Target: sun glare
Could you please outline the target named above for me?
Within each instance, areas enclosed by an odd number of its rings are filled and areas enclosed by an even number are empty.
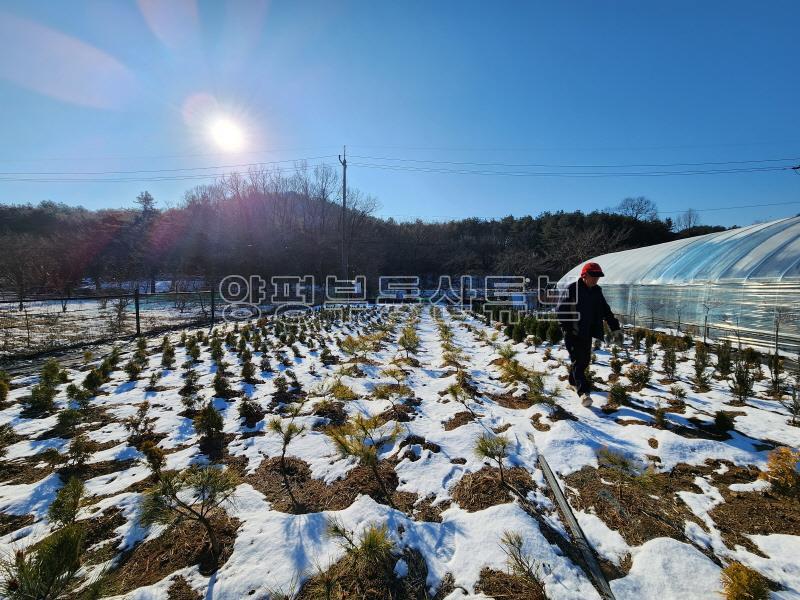
[[[220,149],[226,152],[235,152],[240,150],[244,147],[245,139],[244,133],[241,127],[229,118],[225,117],[221,117],[212,121],[209,129],[211,137]]]

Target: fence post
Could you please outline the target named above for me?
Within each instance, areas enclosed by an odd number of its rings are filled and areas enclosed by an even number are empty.
[[[140,323],[140,293],[137,285],[134,294],[135,313],[136,327],[136,336],[141,336]]]
[[[215,287],[212,283],[211,292],[210,308],[211,320],[211,325],[213,328],[215,321]]]

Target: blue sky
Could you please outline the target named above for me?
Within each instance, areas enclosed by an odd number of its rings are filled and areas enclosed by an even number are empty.
[[[665,215],[691,207],[700,210],[755,204],[782,205],[701,213],[704,224],[746,224],[800,213],[800,175],[790,171],[685,176],[581,178],[483,175],[378,169],[356,165],[370,163],[466,170],[595,172],[599,169],[513,168],[409,161],[518,164],[615,165],[742,161],[800,157],[800,79],[798,75],[800,12],[794,2],[356,2],[153,2],[37,2],[5,0],[0,13],[0,202],[36,202],[47,199],[94,208],[130,206],[137,193],[147,188],[161,204],[178,202],[186,189],[204,180],[68,182],[13,181],[20,178],[72,178],[74,173],[194,168],[321,156],[334,164],[342,144],[348,144],[350,183],[380,200],[380,215],[431,218],[536,214],[546,210],[603,209],[630,195],[653,198]],[[247,135],[246,153],[224,153],[208,139],[206,108],[239,122]],[[355,156],[400,158],[405,161],[383,161]],[[22,175],[18,173],[68,173],[64,175]],[[141,179],[153,174],[116,175]]]

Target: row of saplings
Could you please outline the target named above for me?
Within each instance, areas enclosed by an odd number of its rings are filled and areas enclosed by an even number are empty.
[[[786,373],[784,358],[775,352],[764,357],[750,346],[734,350],[730,341],[726,340],[711,346],[716,356],[716,361],[712,364],[709,344],[701,341],[695,341],[690,334],[674,336],[637,327],[630,331],[631,348],[624,347],[627,363],[631,358],[630,349],[637,353],[644,343],[645,361],[641,364],[631,364],[624,374],[631,384],[628,388],[616,382],[623,373],[623,363],[618,345],[612,345],[610,364],[612,372],[607,411],[616,410],[627,401],[627,392],[640,390],[649,384],[652,377],[657,356],[656,343],[662,348],[661,370],[664,375],[663,383],[677,382],[677,370],[680,354],[694,347],[693,375],[691,382],[696,393],[710,391],[711,376],[727,381],[736,405],[743,406],[748,398],[754,396],[755,383],[765,379],[761,364],[766,361],[770,396],[789,412],[791,426],[800,426],[800,355],[796,358],[793,372]],[[541,320],[529,315],[515,324],[505,326],[505,334],[515,342],[525,341],[530,331],[539,331],[549,327],[548,341],[554,346],[562,339],[556,321]],[[678,385],[671,385],[670,406],[680,409],[687,392]],[[731,417],[720,410],[715,417],[716,427],[724,431],[732,428]],[[664,426],[665,407],[658,407],[655,414],[657,425]],[[542,339],[534,333],[532,343],[538,345]],[[587,380],[592,381],[591,371]],[[548,347],[545,352],[549,356]]]

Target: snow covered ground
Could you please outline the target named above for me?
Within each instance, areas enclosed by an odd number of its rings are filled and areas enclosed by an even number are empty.
[[[126,598],[163,598],[178,575],[207,598],[267,598],[277,590],[295,592],[316,567],[326,568],[343,557],[343,547],[325,533],[330,517],[357,533],[372,525],[386,525],[398,559],[395,571],[401,578],[408,569],[399,553],[406,547],[425,557],[427,591],[451,598],[483,597],[481,580],[484,569],[507,570],[501,538],[506,531],[522,534],[525,551],[537,562],[548,599],[600,598],[587,573],[546,536],[542,523],[547,523],[568,542],[569,534],[537,463],[542,452],[559,478],[596,553],[609,567],[611,588],[618,600],[715,598],[720,593],[720,569],[734,559],[754,569],[774,583],[773,599],[800,598],[800,534],[749,528],[743,517],[738,545],[714,520],[715,510],[741,496],[757,504],[770,494],[770,484],[756,477],[766,467],[769,450],[779,445],[800,448],[800,428],[789,426],[787,410],[765,395],[766,382],[758,382],[755,396],[735,407],[727,382],[712,378],[708,392],[693,391],[693,350],[679,351],[676,383],[686,390],[685,406],[670,404],[672,384],[656,372],[642,391],[629,391],[629,401],[615,410],[606,410],[611,355],[608,348],[598,349],[592,368],[598,384],[592,408],[584,408],[565,382],[567,353],[560,345],[511,344],[503,334],[473,316],[442,314],[465,375],[447,361],[439,322],[426,307],[415,326],[420,342],[413,363],[402,363],[412,395],[394,401],[408,406],[409,421],[384,420],[381,431],[400,428],[396,440],[379,446],[379,459],[392,467],[398,480],[396,490],[417,503],[396,508],[361,493],[345,508],[295,514],[278,510],[258,487],[259,465],[282,454],[281,438],[266,427],[270,418],[292,419],[275,400],[277,377],[289,367],[308,398],[294,421],[305,429],[288,444],[287,455],[306,462],[313,478],[329,486],[355,472],[357,460],[341,456],[314,408],[331,398],[324,385],[338,379],[358,396],[343,403],[347,416],[388,414],[393,401],[375,398],[376,385],[395,383],[383,370],[406,352],[397,345],[401,329],[413,315],[408,309],[371,309],[361,318],[307,333],[318,341],[312,349],[297,341],[300,357],[283,347],[270,320],[267,329],[271,355],[285,349],[291,367],[272,359],[273,372],[257,372],[260,383],[248,384],[240,380],[240,356],[226,346],[225,355],[232,386],[242,395],[229,399],[215,398],[212,383],[216,368],[205,345],[195,368],[200,374],[201,400],[211,402],[223,416],[227,450],[222,463],[242,476],[236,495],[223,509],[239,522],[231,554],[215,574],[203,575],[197,565],[181,566],[155,582],[124,592]],[[87,561],[79,575],[89,577],[113,567],[165,532],[164,526],[143,526],[139,520],[142,492],[153,476],[121,424],[146,400],[170,470],[210,461],[199,448],[199,437],[177,391],[183,386],[182,367],[163,371],[158,340],[150,340],[149,366],[131,383],[124,371],[116,371],[90,403],[103,417],[80,425],[101,448],[90,457],[89,465],[120,464],[85,475],[87,498],[78,517],[88,523],[121,511],[101,543],[114,549],[102,562]],[[38,378],[15,379],[0,421],[11,425],[18,438],[5,449],[0,487],[0,511],[4,519],[0,547],[5,552],[31,548],[54,530],[46,512],[64,482],[41,457],[51,448],[65,455],[70,440],[52,435],[57,417],[24,418],[23,401]],[[638,519],[617,488],[605,480],[597,452],[607,450],[664,479],[678,467],[694,470],[686,486],[659,497],[657,503],[678,509],[661,520],[678,519],[674,535],[632,536],[626,527]],[[510,441],[504,466],[526,470],[533,483],[524,500],[507,495],[481,509],[459,505],[457,490],[467,477],[497,464],[474,453],[477,439],[484,435],[500,435]],[[366,361],[353,361],[338,345],[346,335],[370,335],[395,312],[394,327]],[[525,384],[508,380],[502,365],[511,353],[527,371],[542,373],[543,393],[556,403],[529,401]],[[589,498],[574,478],[592,468],[599,498],[617,505],[628,525],[618,528],[601,517],[609,510]],[[268,413],[253,427],[246,427],[237,409],[247,397]],[[732,411],[735,429],[723,435],[712,428],[718,410]],[[459,401],[448,392],[456,382],[467,381],[474,392]],[[320,340],[339,358],[339,364],[322,364]],[[751,468],[752,480],[727,484],[724,478]],[[145,390],[152,372],[161,372],[156,391]],[[60,409],[70,406],[63,384],[56,399]],[[176,366],[187,360],[185,347],[176,347]],[[43,477],[19,476],[22,464]],[[86,374],[69,370],[69,378],[79,384]],[[631,352],[630,364],[644,361],[644,353]],[[666,407],[665,423],[657,423],[655,412]],[[430,506],[427,519],[410,507]],[[257,367],[263,353],[251,347]],[[360,373],[346,367],[357,363]]]

